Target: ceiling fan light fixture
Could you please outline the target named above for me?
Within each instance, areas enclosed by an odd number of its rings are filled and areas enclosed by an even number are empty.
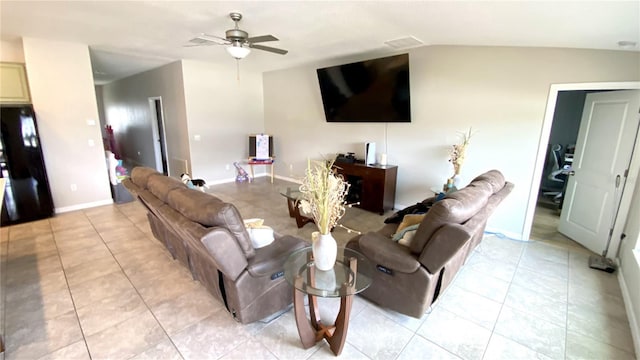
[[[233,44],[226,47],[226,51],[233,57],[236,59],[242,59],[246,57],[251,51],[251,49],[247,47],[240,45]]]

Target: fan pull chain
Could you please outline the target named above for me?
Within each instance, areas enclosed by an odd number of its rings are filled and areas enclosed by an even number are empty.
[[[239,67],[239,59],[236,59],[237,71],[237,79],[238,83],[240,82]]]

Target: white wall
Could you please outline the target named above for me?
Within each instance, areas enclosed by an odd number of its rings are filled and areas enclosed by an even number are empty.
[[[175,62],[170,64],[123,79],[107,84],[102,87],[103,104],[106,123],[112,126],[121,152],[124,160],[133,165],[141,165],[156,168],[151,110],[148,98],[161,96],[163,105],[167,152],[171,176],[180,176],[181,170],[172,168],[172,159],[189,160],[189,150],[184,91],[182,76],[182,66],[180,62]]]
[[[22,43],[22,39],[14,41],[10,41],[0,40],[0,61],[7,62],[14,62],[25,63]]]
[[[228,64],[215,64],[191,60],[183,60],[184,89],[188,122],[189,143],[191,153],[192,177],[205,179],[209,183],[232,180],[236,177],[233,162],[246,160],[248,156],[248,138],[250,134],[260,133],[264,131],[262,75],[243,70],[241,60],[238,81],[236,63],[230,58]]]
[[[430,187],[442,185],[453,172],[448,159],[448,148],[459,141],[459,133],[473,127],[475,134],[471,140],[462,174],[467,181],[487,170],[499,168],[516,187],[490,219],[489,227],[514,237],[522,237],[529,193],[533,180],[533,172],[550,84],[556,83],[640,80],[640,54],[629,52],[531,48],[432,46],[410,50],[412,124],[388,124],[388,163],[399,165],[396,204],[407,205],[427,197]],[[265,131],[277,137],[276,148],[280,159],[275,168],[279,176],[301,177],[308,157],[315,158],[322,154],[352,151],[361,156],[364,141],[376,141],[380,153],[384,147],[384,124],[330,124],[325,122],[315,70],[325,63],[266,73],[264,77]]]
[[[23,43],[26,66],[32,101],[36,114],[53,201],[57,212],[108,203],[112,203],[105,158],[99,126],[97,107],[88,47],[81,44],[61,42],[30,38],[24,38]],[[78,191],[72,191],[71,184],[76,184]],[[93,120],[96,124],[88,125],[87,120]],[[93,141],[94,145],[90,146],[88,141]]]

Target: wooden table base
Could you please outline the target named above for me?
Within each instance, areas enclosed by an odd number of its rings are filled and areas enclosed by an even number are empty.
[[[313,218],[308,217],[304,216],[300,213],[300,209],[298,207],[298,200],[290,199],[292,198],[287,197],[287,203],[290,217],[295,218],[296,222],[298,228],[301,228],[308,223],[314,223]]]
[[[294,310],[298,331],[302,344],[305,349],[312,347],[318,342],[324,339],[328,342],[332,351],[336,356],[340,355],[345,343],[349,324],[349,319],[353,301],[353,295],[345,295],[341,297],[340,310],[333,325],[323,324],[320,315],[316,296],[308,294],[310,319],[308,319],[305,312],[304,299],[305,293],[297,288],[302,288],[303,280],[301,276],[297,276],[294,288]],[[348,284],[342,284],[342,293],[346,294],[350,294],[349,288]],[[355,257],[350,263],[353,273],[356,274],[356,261]],[[310,269],[309,274],[311,284],[315,283],[315,279],[314,271]]]

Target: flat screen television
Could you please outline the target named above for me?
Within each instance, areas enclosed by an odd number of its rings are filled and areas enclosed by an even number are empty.
[[[317,73],[325,116],[327,122],[411,122],[409,71],[409,54],[404,54],[318,69]]]

